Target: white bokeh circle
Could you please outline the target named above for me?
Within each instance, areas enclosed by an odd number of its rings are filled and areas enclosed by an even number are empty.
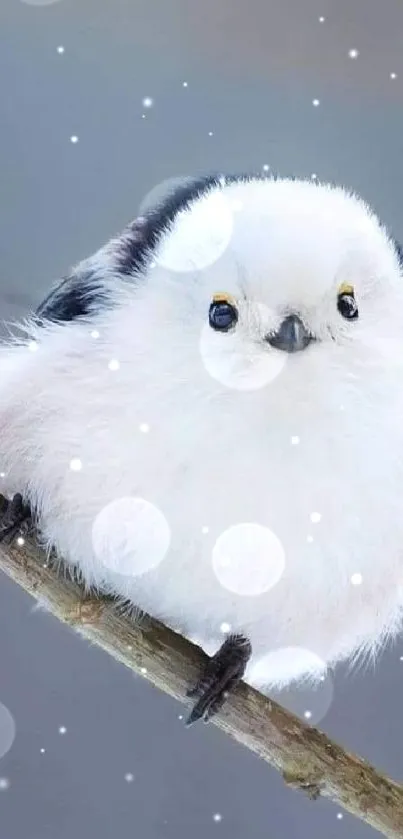
[[[219,536],[213,548],[212,555],[212,563],[214,572],[221,585],[232,593],[243,596],[257,596],[268,591],[281,579],[285,566],[285,553],[282,543],[274,533],[268,528],[256,523],[242,523],[230,527]]]
[[[16,727],[14,719],[11,713],[6,706],[0,703],[0,758],[2,758],[11,748],[15,738],[16,732]]]
[[[280,350],[271,348],[264,340],[264,322],[270,323],[272,314],[269,308],[261,303],[255,303],[255,312],[261,323],[259,330],[260,335],[251,334],[250,338],[244,332],[240,333],[239,329],[245,330],[244,325],[239,325],[231,332],[221,333],[211,328],[207,321],[203,326],[199,345],[199,349],[204,367],[211,377],[230,388],[242,391],[256,390],[265,387],[275,379],[283,370],[288,361],[288,354]]]
[[[26,4],[26,5],[37,6],[47,6],[52,5],[58,2],[60,2],[60,0],[22,0],[20,1]]]
[[[230,202],[221,190],[214,190],[206,193],[193,205],[191,213],[179,214],[177,222],[180,227],[180,247],[174,234],[164,239],[155,255],[156,263],[166,269],[179,273],[200,271],[212,265],[223,255],[229,244],[232,236],[234,217]]]
[[[257,687],[264,688],[272,699],[297,716],[307,724],[316,725],[324,718],[332,703],[334,695],[334,688],[333,677],[326,664],[320,657],[311,650],[299,647],[284,647],[272,651],[249,665],[246,680]]]
[[[177,176],[163,180],[150,190],[143,198],[139,206],[138,216],[145,216],[149,211],[153,209],[166,199],[171,194],[177,189],[189,185],[194,181],[194,177],[190,176]]]
[[[145,499],[137,497],[122,497],[106,505],[96,517],[92,527],[92,541],[94,553],[107,570],[127,576],[137,576],[158,566],[166,556],[170,545],[171,535],[168,523],[162,512],[154,505]]]

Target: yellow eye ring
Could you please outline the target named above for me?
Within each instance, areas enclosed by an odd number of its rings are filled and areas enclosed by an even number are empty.
[[[348,295],[354,297],[354,287],[351,285],[346,283],[342,283],[344,284],[341,284],[338,290],[338,296],[344,295]]]
[[[236,308],[236,301],[234,297],[230,294],[225,292],[219,292],[214,294],[212,300],[213,303],[226,303]]]

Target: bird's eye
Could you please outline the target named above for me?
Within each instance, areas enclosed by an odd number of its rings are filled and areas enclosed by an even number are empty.
[[[357,304],[354,293],[354,289],[351,285],[344,284],[339,289],[337,299],[337,305],[339,313],[346,319],[357,319],[359,313]]]
[[[238,320],[238,311],[234,299],[228,294],[221,293],[214,296],[209,309],[209,323],[212,328],[217,331],[226,332],[235,326]]]

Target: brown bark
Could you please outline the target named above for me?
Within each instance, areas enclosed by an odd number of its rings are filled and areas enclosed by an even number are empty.
[[[257,691],[242,683],[229,698],[225,706],[213,723],[282,773],[287,784],[303,790],[313,798],[321,795],[330,799],[390,839],[403,839],[403,787],[395,783],[367,763],[328,739],[325,734],[309,726]],[[130,617],[123,615],[111,599],[93,595],[87,596],[80,584],[48,561],[33,537],[25,537],[7,545],[0,542],[0,568],[21,587],[49,609],[58,618],[132,670],[143,675],[158,688],[183,703],[188,685],[195,681],[206,655],[198,648],[160,623],[148,617],[136,624]]]

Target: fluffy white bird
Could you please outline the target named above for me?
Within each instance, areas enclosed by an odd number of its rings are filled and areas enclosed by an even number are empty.
[[[13,534],[31,510],[45,544],[81,571],[86,583],[125,599],[198,642],[213,656],[193,693],[196,701],[189,721],[212,716],[244,671],[247,681],[266,692],[304,678],[318,679],[329,665],[375,652],[401,629],[403,608],[403,285],[400,249],[364,201],[343,189],[312,182],[252,177],[206,177],[178,188],[89,259],[82,261],[50,294],[24,326],[23,336],[4,343],[0,355],[0,460],[5,494],[11,499],[2,517],[3,536]]]

